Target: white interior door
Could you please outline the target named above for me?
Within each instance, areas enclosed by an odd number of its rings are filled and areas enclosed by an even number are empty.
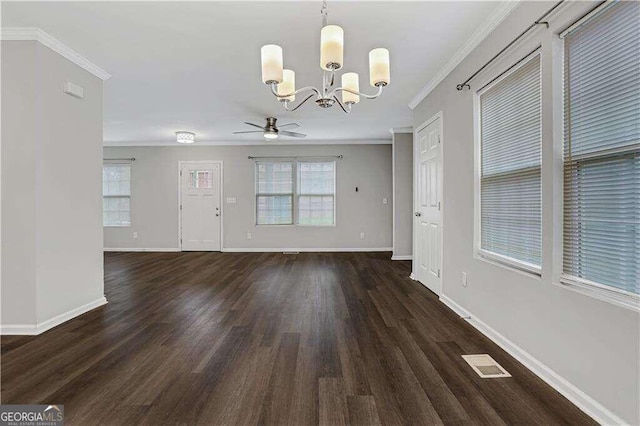
[[[441,211],[442,205],[442,174],[441,137],[440,133],[441,123],[441,118],[437,118],[417,133],[417,148],[416,152],[417,176],[417,199],[415,216],[414,237],[416,244],[416,254],[415,258],[417,263],[415,270],[417,280],[439,295],[441,291],[442,225]]]
[[[181,232],[181,247],[183,251],[221,251],[221,164],[213,162],[209,163],[199,162],[190,163],[185,162],[181,164],[180,172],[181,198],[180,202]]]

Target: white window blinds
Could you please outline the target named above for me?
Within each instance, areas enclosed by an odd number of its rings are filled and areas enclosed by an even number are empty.
[[[541,87],[540,56],[536,53],[515,67],[499,80],[480,93],[480,135],[481,169],[480,192],[480,252],[539,274],[541,262]]]
[[[293,224],[294,169],[293,162],[256,162],[255,170],[256,184],[256,223],[259,225],[289,225]]]
[[[304,162],[300,161],[298,164],[298,224],[303,225],[313,225],[317,226],[330,225],[334,225],[335,176],[335,161],[313,162]]]
[[[640,292],[640,5],[633,1],[622,1],[605,5],[599,12],[569,31],[564,40],[564,228],[563,269],[565,276],[635,294]]]
[[[103,165],[103,226],[131,226],[130,207],[130,196],[131,164],[124,164],[109,163]]]

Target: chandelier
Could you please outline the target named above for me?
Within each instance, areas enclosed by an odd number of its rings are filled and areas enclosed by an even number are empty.
[[[390,81],[389,51],[384,48],[375,48],[369,52],[369,70],[370,84],[378,89],[376,93],[371,95],[361,93],[359,87],[359,75],[354,72],[348,72],[341,75],[341,86],[334,88],[335,72],[343,67],[344,35],[343,29],[336,25],[327,25],[327,9],[325,0],[322,5],[321,14],[322,18],[320,66],[323,70],[322,89],[309,86],[295,90],[295,71],[288,69],[283,69],[283,51],[280,46],[272,44],[264,45],[261,49],[262,81],[270,87],[273,94],[282,104],[286,111],[294,111],[314,96],[316,104],[326,109],[337,103],[345,113],[349,113],[352,106],[360,101],[360,97],[368,99],[374,99],[380,96],[384,86],[388,85]],[[304,99],[294,106],[295,96],[301,93],[309,93]],[[341,100],[337,97],[340,91]]]

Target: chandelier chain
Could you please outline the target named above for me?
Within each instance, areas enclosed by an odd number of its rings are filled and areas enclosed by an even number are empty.
[[[325,0],[323,0],[322,5],[321,13],[322,19],[322,23],[323,27],[327,25],[328,20],[327,1]]]

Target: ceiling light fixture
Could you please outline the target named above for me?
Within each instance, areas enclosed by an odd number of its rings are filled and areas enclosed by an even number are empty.
[[[295,89],[295,71],[283,68],[283,52],[281,47],[273,44],[265,45],[261,48],[262,80],[265,84],[269,85],[274,96],[278,98],[287,111],[294,111],[316,94],[316,104],[324,108],[329,108],[337,102],[345,113],[349,113],[353,104],[359,103],[361,97],[368,99],[374,99],[380,96],[384,87],[390,83],[389,51],[384,48],[377,48],[370,51],[369,56],[369,64],[370,84],[378,89],[377,93],[370,95],[359,92],[359,78],[357,73],[351,72],[343,74],[341,80],[342,87],[334,87],[335,72],[343,67],[344,37],[343,29],[336,25],[327,25],[327,8],[325,0],[321,10],[322,19],[320,65],[323,70],[323,82],[321,90],[311,86]],[[303,92],[312,92],[296,106],[291,106],[295,99],[296,95]],[[341,92],[342,102],[337,97],[337,92]]]
[[[177,132],[176,133],[176,139],[178,143],[187,144],[191,144],[195,142],[195,133],[186,131],[179,131]]]

